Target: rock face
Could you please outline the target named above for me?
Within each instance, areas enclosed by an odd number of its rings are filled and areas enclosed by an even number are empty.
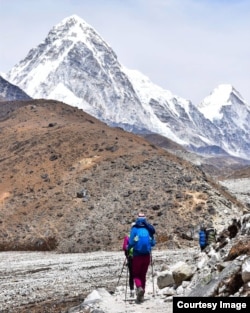
[[[1,237],[0,250],[31,250],[35,251],[56,250],[62,252],[83,252],[101,250],[120,250],[120,242],[137,215],[138,211],[144,211],[149,221],[156,227],[158,247],[192,247],[195,243],[198,227],[205,221],[213,221],[218,230],[222,229],[227,222],[244,210],[244,206],[217,184],[198,167],[152,144],[141,137],[124,131],[119,128],[111,128],[81,110],[59,102],[43,100],[29,101],[24,106],[6,113],[1,122],[0,142],[1,176],[0,185],[1,213],[0,217]]]
[[[246,226],[249,230],[250,215],[248,213],[238,220],[240,227],[235,237],[230,239],[229,237],[223,239],[223,242],[218,242],[207,247],[201,254],[206,254],[207,257],[205,262],[196,269],[198,269],[192,277],[191,281],[185,291],[192,290],[184,294],[191,297],[216,297],[220,296],[224,297],[233,296],[250,296],[249,287],[249,258],[250,254],[249,235],[244,234]],[[231,225],[229,225],[226,230],[230,229]],[[228,233],[230,237],[230,232],[228,232]]]

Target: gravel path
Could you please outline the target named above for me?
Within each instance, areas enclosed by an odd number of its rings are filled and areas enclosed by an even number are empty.
[[[80,304],[89,293],[98,288],[104,288],[109,291],[115,291],[108,304],[109,308],[109,312],[114,312],[118,313],[118,307],[122,307],[125,311],[120,312],[147,312],[153,313],[160,312],[166,312],[168,306],[171,312],[171,303],[164,302],[163,297],[158,294],[158,289],[156,285],[156,280],[154,277],[154,286],[152,283],[152,271],[156,274],[157,271],[161,270],[163,265],[172,264],[178,260],[192,259],[192,254],[197,252],[194,250],[166,250],[162,251],[153,251],[153,267],[149,268],[148,275],[147,289],[144,303],[139,305],[140,307],[138,311],[138,305],[133,302],[125,302],[126,268],[122,271],[124,260],[123,252],[101,252],[74,254],[59,254],[51,252],[0,252],[0,282],[1,286],[0,301],[0,313],[35,312],[46,313],[42,311],[36,311],[35,308],[46,302],[63,303],[67,303],[71,307],[70,301],[78,300]],[[116,288],[118,280],[121,275],[118,288]],[[115,307],[115,311],[111,311],[111,307]],[[57,312],[56,310],[52,311],[47,310],[46,312]],[[30,309],[25,311],[24,306]]]

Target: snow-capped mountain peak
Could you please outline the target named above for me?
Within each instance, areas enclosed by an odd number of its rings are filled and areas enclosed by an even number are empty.
[[[141,106],[139,99],[126,75],[122,72],[121,67],[114,52],[102,38],[98,34],[94,29],[74,14],[52,28],[45,40],[38,46],[30,51],[27,57],[14,67],[7,75],[7,79],[19,86],[34,98],[48,98],[63,101],[77,107],[81,108],[87,112],[111,125],[122,125],[128,130],[132,130],[135,126],[137,130],[146,128],[148,120],[147,114]]]
[[[213,122],[215,120],[220,120],[223,116],[222,108],[225,106],[230,106],[234,103],[235,99],[236,98],[238,102],[241,102],[247,105],[244,100],[242,96],[240,94],[232,85],[228,84],[221,84],[215,88],[211,93],[211,94],[204,99],[197,107],[203,114],[206,118]]]
[[[94,48],[97,40],[103,45],[108,46],[102,39],[101,37],[95,29],[77,15],[71,15],[63,20],[52,28],[47,37],[47,39],[52,41],[56,40],[59,41],[59,45],[61,45],[61,40],[70,40],[72,44],[76,43],[80,41],[85,43],[88,47],[98,54],[100,52]]]
[[[93,27],[92,27],[86,22],[82,19],[76,15],[72,15],[70,16],[65,18],[60,22],[53,27],[48,34],[47,39],[55,40],[59,40],[65,37],[74,41],[78,41],[79,39],[83,40],[88,38],[88,31],[93,32],[97,34]]]
[[[236,89],[228,84],[220,85],[197,107],[187,100],[177,96],[151,82],[149,78],[137,71],[128,69],[120,64],[114,51],[90,25],[75,14],[64,19],[52,28],[45,39],[41,44],[29,51],[28,55],[8,72],[5,77],[10,82],[18,86],[33,98],[55,99],[80,108],[111,126],[118,126],[130,131],[138,133],[157,133],[195,151],[201,148],[209,146],[218,146],[233,155],[250,158],[249,124],[250,116],[250,109]]]
[[[67,25],[68,23],[71,24],[79,24],[86,25],[88,27],[93,29],[93,27],[91,26],[84,20],[77,15],[75,14],[70,15],[72,16],[65,17],[62,21],[58,23],[55,27],[56,28],[61,25]]]

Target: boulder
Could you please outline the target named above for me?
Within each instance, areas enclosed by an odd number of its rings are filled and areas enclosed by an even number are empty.
[[[242,279],[244,283],[250,282],[250,256],[249,256],[243,261],[242,266]]]
[[[173,277],[174,281],[177,286],[181,285],[184,280],[189,280],[193,276],[194,272],[191,266],[190,266],[184,262],[181,262],[177,263],[177,266],[175,266],[172,272]]]
[[[175,282],[173,276],[172,271],[168,270],[162,272],[160,272],[157,278],[157,284],[159,289],[162,289],[166,287],[174,285]]]

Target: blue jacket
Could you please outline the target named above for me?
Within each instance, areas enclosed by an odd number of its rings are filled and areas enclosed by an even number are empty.
[[[150,243],[152,248],[156,243],[156,242],[153,236],[155,234],[155,230],[154,226],[148,223],[145,218],[137,218],[137,219],[134,226],[131,229],[129,239],[128,249],[129,249],[133,248],[135,244],[135,240],[134,240],[137,234],[137,229],[139,228],[143,228],[147,229],[151,240],[152,241]],[[139,252],[134,249],[133,250],[133,255],[141,255]]]

